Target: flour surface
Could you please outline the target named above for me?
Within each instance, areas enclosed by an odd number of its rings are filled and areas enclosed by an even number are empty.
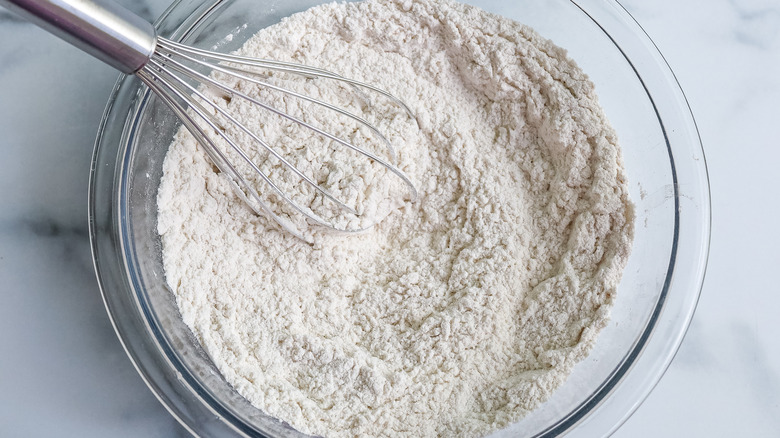
[[[563,51],[524,25],[447,0],[386,1],[370,0],[360,3],[327,4],[293,16],[253,37],[240,52],[248,55],[301,62],[381,86],[408,103],[420,127],[392,105],[376,101],[378,126],[396,147],[399,166],[419,188],[418,203],[391,202],[398,187],[384,185],[383,168],[369,165],[336,176],[356,180],[341,188],[348,196],[357,187],[379,197],[364,206],[383,219],[368,233],[346,236],[315,233],[313,246],[280,231],[272,221],[251,212],[233,192],[186,131],[179,132],[166,157],[158,204],[166,279],[177,300],[183,318],[229,383],[255,406],[307,433],[332,437],[479,437],[515,422],[546,400],[590,349],[606,322],[631,245],[634,216],[616,137],[599,106],[592,83]],[[260,132],[293,154],[305,136],[257,119]],[[337,163],[338,156],[302,152],[293,158],[296,163]],[[336,167],[307,168],[326,181]],[[240,114],[249,111],[235,98],[227,105]],[[346,130],[337,122],[324,120],[329,130]],[[264,92],[247,84],[236,84],[251,93]],[[342,99],[329,90],[324,97]]]

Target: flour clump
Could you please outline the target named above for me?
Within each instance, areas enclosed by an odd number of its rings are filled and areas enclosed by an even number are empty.
[[[181,129],[168,151],[158,195],[158,231],[161,235],[166,279],[177,300],[182,316],[227,381],[256,407],[303,432],[333,438],[366,436],[479,437],[515,422],[546,400],[588,353],[606,322],[631,245],[634,218],[617,138],[598,103],[593,85],[565,52],[524,25],[448,0],[372,1],[326,4],[290,17],[252,37],[239,52],[249,56],[288,60],[323,68],[382,87],[408,104],[418,120],[395,116],[397,108],[379,105],[377,123],[397,150],[398,165],[418,187],[419,199],[415,204],[370,202],[370,208],[383,219],[367,233],[352,235],[315,234],[312,245],[279,230],[274,222],[247,209],[187,132]],[[367,188],[380,169],[361,167]],[[283,138],[258,118],[264,136]],[[300,160],[323,161],[331,158],[301,155]]]

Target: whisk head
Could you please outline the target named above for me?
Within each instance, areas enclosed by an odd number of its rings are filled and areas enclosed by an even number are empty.
[[[226,175],[238,194],[256,213],[270,217],[289,232],[304,239],[304,227],[315,225],[340,232],[356,232],[368,229],[377,221],[377,199],[368,204],[367,198],[382,196],[394,198],[381,202],[416,201],[417,192],[412,182],[394,163],[397,159],[396,152],[388,139],[368,116],[374,106],[370,95],[390,104],[395,115],[414,120],[412,112],[403,102],[382,89],[318,68],[287,62],[211,52],[158,38],[156,50],[150,60],[136,75],[152,89],[176,114],[202,147],[219,171]],[[338,102],[326,101],[320,87],[321,81],[328,81],[347,97]],[[394,181],[391,185],[384,184],[389,176]]]

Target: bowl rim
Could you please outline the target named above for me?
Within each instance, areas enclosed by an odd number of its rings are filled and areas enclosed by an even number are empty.
[[[570,0],[599,27],[621,53],[639,79],[652,104],[665,137],[672,170],[674,201],[674,234],[667,275],[663,283],[661,296],[646,330],[625,362],[615,371],[616,379],[610,379],[601,389],[602,397],[594,397],[590,403],[594,406],[589,410],[577,410],[590,413],[599,405],[598,415],[570,419],[578,426],[576,436],[608,436],[615,432],[637,409],[658,383],[676,355],[693,318],[701,293],[708,262],[711,233],[711,198],[708,169],[699,131],[689,103],[675,74],[655,43],[639,23],[618,0],[603,2],[596,0]],[[621,34],[619,44],[614,31],[623,24],[634,30],[631,35]],[[690,148],[685,150],[690,156],[672,150],[672,143],[678,144],[682,141]],[[658,87],[664,87],[665,95],[658,99]],[[614,424],[605,423],[602,418],[616,418]],[[689,290],[688,294],[674,293],[680,289]],[[678,156],[682,156],[683,160],[674,160]],[[646,50],[637,52],[640,46]]]
[[[631,66],[647,92],[663,130],[672,168],[674,199],[674,234],[669,266],[660,297],[643,333],[623,362],[585,403],[537,436],[556,436],[565,432],[578,436],[609,435],[624,423],[650,393],[672,361],[692,320],[701,291],[706,270],[710,241],[711,215],[709,178],[700,136],[687,99],[667,61],[641,26],[617,0],[567,0],[583,12],[609,37]],[[109,126],[121,126],[122,140],[151,92],[132,85],[132,77],[120,75],[113,88],[100,123],[92,154],[88,192],[89,233],[94,270],[108,315],[122,346],[141,377],[167,410],[194,436],[206,430],[211,435],[253,435],[259,432],[242,426],[240,420],[223,407],[206,402],[208,395],[198,391],[197,384],[176,371],[164,344],[149,334],[157,331],[143,315],[127,315],[120,302],[138,303],[128,274],[127,231],[121,225],[122,191],[117,189],[121,183],[115,175],[110,193],[97,185],[103,171],[113,171],[111,164],[125,165],[125,159],[103,157],[101,145],[110,140]],[[154,23],[161,35],[180,39],[186,37],[197,23],[230,0],[175,0]],[[670,135],[687,143],[696,163],[675,162]],[[114,104],[120,96],[135,98],[131,118],[116,113]],[[680,181],[677,166],[682,164],[692,173],[691,181]],[[665,101],[653,99],[652,87],[665,88]],[[629,30],[618,43],[611,32],[622,26]],[[171,17],[183,10],[189,12],[183,21],[170,23]],[[670,300],[674,300],[679,312],[670,314]],[[658,106],[665,106],[664,114],[673,113],[676,117],[662,117]],[[631,59],[623,49],[627,44],[631,44]],[[688,277],[680,279],[675,273],[687,272]],[[679,289],[689,290],[689,294],[673,293]],[[664,328],[665,337],[652,329]],[[637,60],[637,48],[645,50]],[[652,75],[639,73],[647,70],[653,71]],[[645,82],[649,76],[657,80]]]

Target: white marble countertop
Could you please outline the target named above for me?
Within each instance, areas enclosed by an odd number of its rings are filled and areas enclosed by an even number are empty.
[[[108,95],[117,75],[113,70],[1,10],[0,15],[0,220],[0,422],[1,437],[51,436],[80,437],[171,437],[188,435],[150,393],[126,357],[106,315],[92,268],[87,229],[87,182],[92,143]],[[624,4],[651,35],[678,76],[698,123],[710,168],[713,218],[710,262],[699,306],[685,341],[670,368],[649,398],[614,436],[621,437],[733,436],[776,437],[780,432],[780,352],[775,336],[780,330],[780,289],[777,282],[780,204],[780,134],[780,0],[624,0]],[[168,0],[121,2],[148,19],[158,16]]]

